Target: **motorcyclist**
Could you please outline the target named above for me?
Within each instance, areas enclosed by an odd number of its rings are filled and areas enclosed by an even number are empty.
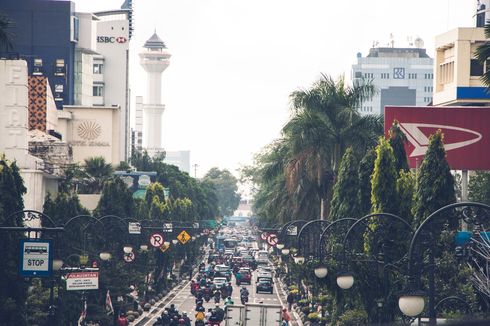
[[[226,285],[227,290],[226,288],[228,296],[230,297],[232,296],[233,288],[233,287],[230,282],[229,282],[227,286]]]
[[[225,312],[219,305],[220,304],[216,304],[215,307],[214,311],[216,315],[217,320],[218,322],[222,322],[224,320]]]
[[[225,306],[232,305],[234,304],[234,302],[231,297],[230,295],[225,301],[225,303],[224,301]]]
[[[167,310],[166,310],[162,313],[161,317],[162,321],[162,325],[165,326],[169,326],[170,324],[171,319],[169,315]]]
[[[213,294],[214,299],[215,303],[219,303],[220,301],[221,294],[219,290],[220,289],[215,289],[214,293]]]
[[[183,312],[182,317],[182,318],[184,321],[184,325],[187,326],[191,326],[191,321],[187,314],[187,312]]]
[[[241,303],[244,305],[248,302],[249,292],[245,287],[242,287],[240,290],[240,295]]]
[[[236,274],[235,275],[236,281],[236,285],[238,285],[238,287],[241,283],[242,275],[239,270],[238,270]]]

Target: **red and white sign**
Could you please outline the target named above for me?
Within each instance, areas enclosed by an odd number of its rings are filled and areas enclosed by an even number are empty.
[[[490,170],[490,109],[482,107],[405,107],[385,106],[385,135],[388,136],[388,131],[396,119],[408,140],[405,148],[411,168],[416,168],[417,160],[421,163],[429,144],[429,136],[441,128],[444,135],[444,145],[447,156],[447,160],[452,170]]]
[[[149,240],[151,245],[156,248],[160,248],[163,245],[164,241],[164,236],[159,233],[152,233]]]
[[[263,232],[261,235],[261,239],[265,241],[266,241],[269,235],[267,232]]]
[[[272,246],[276,246],[278,242],[278,240],[277,235],[273,234],[270,234],[267,238],[267,243]]]
[[[99,288],[98,278],[99,274],[98,272],[76,272],[74,273],[70,273],[66,274],[66,290],[95,290]]]
[[[135,253],[133,252],[129,252],[131,253],[124,253],[124,257],[123,258],[125,262],[130,263],[134,261],[136,257],[135,258]]]

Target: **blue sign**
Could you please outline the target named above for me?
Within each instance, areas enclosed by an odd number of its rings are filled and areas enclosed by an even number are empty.
[[[20,240],[20,262],[19,271],[21,276],[28,277],[47,277],[51,276],[52,268],[52,240],[24,239]]]

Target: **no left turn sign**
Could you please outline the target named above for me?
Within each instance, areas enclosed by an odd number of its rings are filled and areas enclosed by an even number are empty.
[[[261,239],[265,241],[266,241],[269,235],[267,232],[263,232],[261,235]]]
[[[124,254],[124,261],[129,263],[134,261],[135,259],[135,255],[132,251],[131,253]]]
[[[278,240],[277,235],[273,234],[270,234],[267,238],[267,243],[272,246],[276,246],[278,242]]]
[[[159,233],[152,233],[149,240],[151,245],[156,248],[160,248],[163,245],[164,241],[164,236]]]

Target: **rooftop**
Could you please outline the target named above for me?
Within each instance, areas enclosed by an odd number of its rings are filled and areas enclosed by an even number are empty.
[[[144,47],[150,49],[159,49],[166,48],[165,44],[156,33],[156,30],[153,35],[145,42]]]

